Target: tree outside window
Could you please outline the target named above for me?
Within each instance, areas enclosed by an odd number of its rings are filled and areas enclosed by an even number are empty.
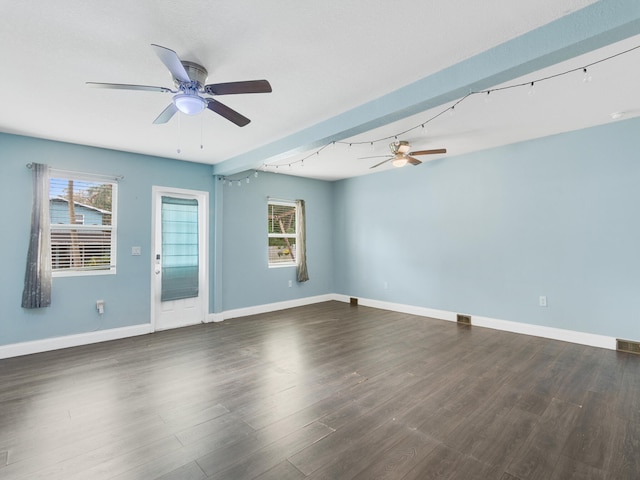
[[[298,234],[296,220],[296,204],[292,202],[268,201],[268,262],[269,266],[296,266],[296,246]]]

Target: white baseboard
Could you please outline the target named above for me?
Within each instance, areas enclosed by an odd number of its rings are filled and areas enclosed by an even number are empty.
[[[0,345],[0,359],[15,357],[107,341],[153,333],[153,328],[151,324],[143,324],[135,326],[112,329],[58,337],[6,345]],[[280,310],[338,299],[334,294],[324,295],[268,304],[227,311],[222,313],[211,313],[207,315],[205,322],[218,322],[228,319]]]
[[[286,301],[243,308],[226,311],[222,313],[224,320],[241,317],[265,313],[302,306],[334,300],[338,300],[337,295],[332,294],[323,295],[303,298]]]
[[[143,324],[134,326],[111,329],[72,335],[51,338],[0,346],[0,359],[20,356],[78,346],[131,337],[151,333],[152,329],[150,324]]]
[[[616,338],[597,334],[560,329],[553,327],[529,324],[474,315],[467,312],[453,312],[400,304],[369,299],[358,298],[358,304],[376,308],[455,322],[459,313],[472,316],[472,325],[487,328],[515,333],[528,335],[607,349],[616,350]],[[334,300],[348,302],[350,297],[346,296],[340,296]]]
[[[481,327],[540,337],[613,350],[616,350],[616,338],[607,336],[497,319],[473,315],[466,312],[454,312],[394,303],[357,297],[360,305],[414,315],[455,322],[458,313],[472,315],[472,325]],[[111,329],[0,346],[0,359],[20,356],[95,343],[153,333],[151,323],[133,326]],[[265,313],[334,300],[349,303],[351,296],[339,294],[322,295],[231,310],[220,313],[209,313],[206,322],[218,322],[230,319]]]
[[[220,322],[224,320],[224,316],[223,313],[209,313],[205,323]]]

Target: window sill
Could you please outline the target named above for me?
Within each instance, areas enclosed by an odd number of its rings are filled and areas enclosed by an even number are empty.
[[[52,272],[52,278],[66,278],[70,277],[91,276],[114,275],[116,274],[116,269],[115,268],[108,270],[99,270],[77,271],[56,271]]]

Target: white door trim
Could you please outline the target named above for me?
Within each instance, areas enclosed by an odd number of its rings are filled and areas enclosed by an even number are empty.
[[[156,324],[157,317],[156,304],[155,300],[157,295],[155,277],[155,257],[158,247],[156,244],[156,233],[158,213],[158,199],[160,195],[175,196],[196,197],[202,200],[202,205],[205,207],[198,210],[199,218],[199,224],[201,228],[199,251],[199,263],[201,267],[199,276],[201,288],[199,290],[199,295],[202,299],[204,309],[203,314],[202,323],[208,321],[209,311],[209,225],[208,221],[209,211],[209,192],[205,191],[194,190],[154,185],[152,188],[152,215],[150,268],[150,287],[151,318],[150,320],[152,331],[156,331],[160,329]],[[176,326],[186,326],[190,323],[185,323]]]

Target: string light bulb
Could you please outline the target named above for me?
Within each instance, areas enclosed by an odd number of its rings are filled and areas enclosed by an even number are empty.
[[[533,80],[530,85],[530,87],[528,91],[528,95],[531,96],[535,95],[535,88]]]
[[[583,68],[583,80],[582,78],[583,83],[589,83],[592,81],[592,77],[589,73],[587,69],[588,68]]]

